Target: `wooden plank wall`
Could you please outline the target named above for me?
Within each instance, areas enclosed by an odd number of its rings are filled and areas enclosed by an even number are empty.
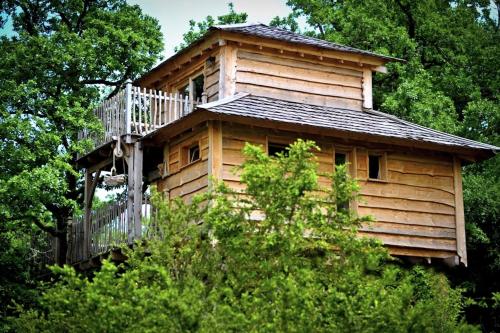
[[[212,56],[215,58],[215,62],[210,66],[205,65],[204,72],[205,81],[204,82],[204,89],[207,94],[208,102],[212,102],[219,99],[219,87],[220,65],[220,55],[221,54],[217,53]]]
[[[202,129],[184,136],[179,139],[168,144],[168,149],[163,149],[169,157],[164,159],[168,162],[169,175],[165,178],[158,181],[158,191],[168,193],[170,199],[180,197],[188,201],[195,195],[207,190],[208,186],[208,164],[209,146],[208,131],[206,127]],[[181,166],[181,160],[182,148],[194,142],[199,142],[201,158],[197,161],[185,166]]]
[[[361,227],[360,234],[379,239],[387,245],[393,254],[414,256],[448,258],[457,254],[455,207],[455,197],[453,157],[428,156],[423,154],[387,151],[387,179],[383,181],[367,181],[367,149],[359,146],[354,148],[356,159],[351,154],[351,161],[357,161],[356,171],[361,187],[362,199],[357,208],[359,215],[372,215],[377,221]],[[246,127],[233,124],[223,124],[222,129],[222,178],[233,190],[244,191],[234,167],[241,165],[244,160],[241,150],[246,142],[266,147],[268,139],[276,143],[294,142],[295,136],[282,132]],[[322,151],[317,154],[320,171],[331,172],[333,168],[333,155],[334,149],[345,151],[345,142],[341,145],[337,145],[334,139],[330,140],[323,137],[316,140]],[[328,186],[330,181],[323,177],[319,180],[321,185]]]
[[[430,256],[449,257],[456,253],[457,245],[456,240],[455,197],[453,167],[453,157],[445,157],[418,155],[414,153],[394,152],[387,152],[387,181],[378,181],[367,180],[367,150],[357,148],[357,172],[361,187],[362,200],[359,204],[358,213],[364,215],[371,215],[375,218],[376,222],[364,227],[361,234],[369,235],[376,234],[378,239],[382,240],[385,244],[393,246],[395,253],[401,254],[426,256],[428,250],[436,251]]]
[[[362,84],[363,73],[361,69],[322,64],[321,62],[314,63],[309,60],[298,58],[294,59],[273,54],[267,54],[263,51],[259,53],[239,47],[237,54],[236,92],[247,92],[262,96],[273,97],[298,102],[352,109],[361,110],[363,101]]]

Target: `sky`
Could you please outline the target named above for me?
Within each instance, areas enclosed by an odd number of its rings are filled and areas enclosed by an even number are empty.
[[[174,47],[181,43],[183,33],[187,32],[189,28],[189,20],[193,19],[198,22],[204,19],[207,15],[211,15],[215,18],[220,15],[228,13],[228,3],[232,1],[236,12],[246,12],[248,15],[247,22],[259,22],[267,24],[276,16],[286,16],[292,11],[286,4],[286,0],[184,0],[180,1],[166,0],[127,0],[131,4],[137,4],[142,8],[143,12],[158,19],[164,38],[164,49],[163,58],[166,59],[174,54]],[[11,22],[7,22],[4,28],[0,30],[0,35],[9,35],[13,32]]]
[[[233,2],[236,12],[246,12],[248,15],[247,22],[259,22],[267,24],[276,16],[286,16],[292,11],[286,4],[286,0],[185,0],[181,1],[163,0],[128,0],[132,4],[138,4],[143,10],[147,14],[158,19],[161,26],[161,30],[164,36],[164,41],[165,47],[164,54],[164,58],[171,57],[174,53],[174,47],[182,42],[182,34],[189,30],[189,20],[201,21],[208,15],[216,16],[228,13],[228,3]]]

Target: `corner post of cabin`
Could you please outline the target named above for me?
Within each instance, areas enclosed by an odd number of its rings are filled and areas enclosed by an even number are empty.
[[[211,179],[209,179],[209,186],[212,187],[213,183],[213,179],[218,180],[222,180],[222,127],[220,121],[209,121],[208,126],[209,145],[208,168],[208,174]]]
[[[465,231],[464,205],[463,202],[462,176],[461,171],[461,163],[460,159],[455,156],[453,160],[454,181],[455,203],[455,212],[456,230],[456,234],[457,254],[460,262],[467,266],[466,240]]]
[[[229,43],[224,39],[219,40],[220,52],[219,89],[219,98],[222,99],[231,96],[235,94],[236,86],[236,77],[237,55],[237,48],[233,45]]]
[[[143,167],[143,158],[142,141],[136,141],[134,145],[134,170],[133,175],[129,173],[129,177],[131,176],[134,178],[133,183],[133,202],[134,210],[133,208],[134,231],[134,239],[141,239],[142,223],[141,219],[142,217],[143,193],[142,189]]]
[[[126,83],[125,94],[125,134],[130,134],[131,132],[131,122],[132,102],[132,83],[129,79]]]
[[[372,70],[369,68],[365,67],[364,69],[363,67],[362,86],[363,109],[373,109],[372,85]]]

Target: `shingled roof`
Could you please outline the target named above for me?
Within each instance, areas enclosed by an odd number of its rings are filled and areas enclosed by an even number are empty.
[[[402,61],[402,59],[381,55],[376,53],[347,46],[307,36],[289,31],[281,28],[268,26],[261,23],[242,23],[244,24],[223,25],[213,26],[208,30],[218,30],[225,31],[257,37],[282,41],[291,43],[305,45],[329,50],[353,53],[381,58],[392,61]]]
[[[458,147],[492,153],[500,152],[500,147],[482,143],[424,127],[378,111],[359,111],[293,102],[267,97],[256,96],[246,93],[240,93],[234,96],[214,102],[201,105],[197,109],[203,109],[216,114],[235,116],[310,126],[335,130],[403,140],[410,140],[416,142],[422,142],[451,147]]]

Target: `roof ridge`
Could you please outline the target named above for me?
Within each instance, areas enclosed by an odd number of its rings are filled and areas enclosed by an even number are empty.
[[[399,122],[416,128],[423,129],[439,134],[443,134],[446,135],[451,136],[458,139],[467,141],[471,143],[480,143],[487,146],[491,147],[493,150],[498,151],[500,150],[500,147],[495,146],[488,143],[484,143],[482,142],[470,139],[455,135],[447,132],[441,131],[428,127],[421,125],[402,119],[398,117],[381,111],[375,110],[365,110],[363,111],[391,119]]]
[[[235,28],[251,26],[256,25],[262,25],[268,27],[270,27],[269,26],[261,22],[257,21],[253,22],[248,22],[240,23],[226,24],[214,25],[210,27],[213,28],[220,29],[229,28]]]

